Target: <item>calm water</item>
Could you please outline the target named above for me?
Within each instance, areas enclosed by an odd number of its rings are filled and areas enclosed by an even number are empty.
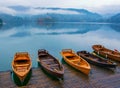
[[[61,57],[59,53],[63,48],[70,48],[74,50],[75,51],[82,50],[86,50],[90,52],[92,52],[92,50],[91,46],[94,44],[101,44],[111,49],[116,49],[120,50],[120,24],[106,24],[88,23],[48,23],[44,24],[31,24],[15,26],[11,26],[6,24],[0,27],[0,71],[1,71],[11,70],[11,62],[15,53],[23,51],[23,52],[27,51],[31,55],[33,66],[33,67],[37,67],[37,51],[42,48],[47,49],[49,52],[50,53],[61,60]]]

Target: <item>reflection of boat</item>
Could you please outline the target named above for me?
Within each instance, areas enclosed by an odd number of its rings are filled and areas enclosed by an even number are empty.
[[[89,53],[90,52],[84,51],[78,51],[77,54],[82,57],[87,61],[90,63],[91,63],[98,66],[109,68],[116,68],[117,64],[115,62],[115,64],[109,60],[105,60],[105,59],[99,57]]]
[[[44,49],[40,49],[39,51],[38,49],[38,60],[42,68],[51,75],[58,78],[63,78],[64,72],[64,68],[62,64],[54,57],[48,53],[49,52]]]
[[[21,82],[24,82],[24,80],[31,69],[32,64],[31,61],[30,55],[26,52],[20,52],[16,53],[12,62],[12,68],[14,72],[19,78]]]
[[[82,72],[87,75],[89,74],[91,68],[88,62],[83,59],[76,54],[75,53],[72,49],[63,49],[61,52],[61,54],[64,60],[70,65],[76,69]]]
[[[101,45],[93,45],[92,47],[94,51],[98,54],[102,56],[107,57],[114,60],[119,61],[120,61],[120,52],[115,51],[108,49]]]

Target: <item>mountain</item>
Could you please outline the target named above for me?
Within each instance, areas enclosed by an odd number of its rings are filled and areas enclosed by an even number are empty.
[[[41,17],[45,18],[48,17],[46,18],[50,18],[53,20],[51,21],[60,22],[97,22],[102,21],[102,16],[96,13],[94,13],[84,9],[80,9],[66,8],[34,8],[41,11],[45,10],[43,11],[47,10],[48,12],[47,11],[45,15],[41,14],[43,15],[39,15],[33,16],[37,19],[41,19]]]
[[[43,8],[39,7],[35,8],[22,6],[9,6],[8,8],[15,11],[16,13],[17,18],[18,16],[26,19],[32,21],[42,21],[40,20],[47,22],[47,21],[50,22],[50,21],[55,22],[95,22],[102,21],[102,16],[96,13],[91,12],[87,10],[83,9],[67,8]]]
[[[30,7],[14,6],[10,6],[9,8],[15,11],[16,11],[17,14],[13,16],[9,14],[1,13],[0,16],[1,20],[2,18],[3,23],[6,23],[1,27],[4,29],[15,27],[23,25],[29,25],[36,26],[38,24],[43,25],[50,22],[102,22],[103,19],[102,16],[96,13],[91,12],[87,10],[83,9],[66,8],[34,8]],[[32,8],[32,12],[31,10]]]
[[[108,19],[109,22],[120,23],[120,13],[117,14]]]
[[[5,29],[12,28],[13,27],[22,25],[24,21],[21,17],[14,16],[6,14],[0,14],[0,17],[3,23],[4,23],[2,28]]]
[[[0,14],[0,18],[2,19],[4,23],[11,23],[16,25],[20,24],[20,25],[22,24],[27,25],[28,23],[32,24],[30,23],[36,22],[41,24],[47,22],[110,22],[119,23],[120,21],[120,13],[115,15],[114,15],[115,13],[103,15],[101,16],[100,14],[89,11],[85,9],[68,8],[50,8],[38,7],[34,8],[36,7],[22,6],[9,6],[8,8],[15,13],[14,16],[13,16],[9,14]]]

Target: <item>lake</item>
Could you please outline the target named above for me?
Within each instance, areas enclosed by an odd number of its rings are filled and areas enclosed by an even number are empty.
[[[58,58],[61,60],[62,58],[60,54],[60,52],[62,49],[69,48],[73,49],[75,51],[82,50],[86,50],[90,52],[92,52],[93,51],[91,47],[94,44],[101,44],[110,49],[116,49],[120,51],[120,24],[109,24],[93,23],[45,23],[41,24],[31,24],[27,25],[11,26],[7,26],[7,23],[0,27],[0,70],[1,71],[11,70],[11,63],[16,52],[29,52],[30,55],[32,59],[32,67],[37,67],[37,53],[38,49],[45,49],[49,51],[49,53]]]

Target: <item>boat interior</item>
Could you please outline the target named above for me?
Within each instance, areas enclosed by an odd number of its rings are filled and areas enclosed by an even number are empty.
[[[82,55],[94,61],[105,63],[109,63],[110,65],[111,62],[109,60],[103,59],[93,55],[88,52],[84,52],[86,51],[80,53],[84,54]],[[79,55],[80,55],[80,54],[79,53]]]
[[[60,65],[56,59],[52,59],[55,58],[51,56],[46,54],[47,55],[43,54],[45,55],[39,55],[39,56],[41,63],[45,65],[51,69],[56,71],[61,70],[61,66]]]
[[[30,60],[29,60],[27,55],[17,55],[16,57],[15,55],[14,68],[17,70],[15,71],[23,72],[27,70],[28,70],[28,69],[30,65]]]

